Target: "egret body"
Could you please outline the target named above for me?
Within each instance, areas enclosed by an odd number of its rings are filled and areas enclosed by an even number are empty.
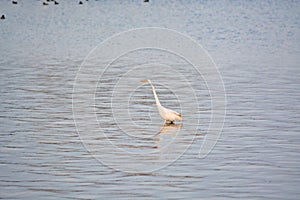
[[[160,116],[165,120],[165,123],[171,123],[171,124],[175,121],[182,121],[182,119],[183,119],[181,114],[176,112],[176,111],[171,110],[166,108],[161,105],[157,95],[156,92],[156,91],[151,81],[149,80],[143,80],[140,82],[147,82],[151,85],[153,93],[156,103]]]

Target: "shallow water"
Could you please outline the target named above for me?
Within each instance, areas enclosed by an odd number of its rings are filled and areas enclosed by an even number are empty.
[[[6,19],[0,21],[0,60],[1,78],[0,116],[1,126],[0,188],[1,199],[144,199],[154,198],[183,199],[222,199],[226,198],[249,199],[299,199],[300,172],[299,168],[300,158],[300,119],[299,15],[300,7],[299,2],[269,2],[251,1],[242,3],[221,1],[151,2],[146,4],[139,1],[106,2],[90,0],[81,5],[71,1],[64,1],[57,5],[42,6],[40,1],[23,1],[13,6],[10,1],[1,2],[0,14],[6,14]],[[205,159],[199,159],[198,154],[209,126],[211,111],[211,99],[203,77],[192,71],[188,63],[178,57],[165,52],[149,50],[133,52],[117,59],[100,78],[95,93],[95,110],[98,124],[87,120],[85,130],[77,130],[73,118],[72,95],[76,74],[87,55],[95,46],[112,35],[129,29],[143,27],[161,27],[173,29],[188,35],[202,45],[214,60],[223,78],[227,99],[226,119],[223,131],[213,151]],[[164,127],[156,109],[150,86],[135,80],[136,88],[120,87],[118,91],[131,91],[131,97],[129,102],[117,97],[123,93],[112,93],[121,72],[128,70],[133,66],[145,66],[148,71],[154,71],[152,76],[162,104],[183,113],[185,120],[177,125]],[[199,104],[199,110],[193,110],[200,120],[200,124],[190,123],[195,119],[187,112],[195,104],[183,82],[176,81],[177,75],[169,72],[166,66],[171,66],[190,80]],[[125,112],[123,105],[128,104],[130,120],[121,118],[125,115],[114,116],[110,107],[111,103],[118,112]],[[87,63],[99,70],[106,68],[99,59]],[[119,148],[107,147],[107,139]],[[148,66],[152,61],[160,65]],[[147,168],[156,170],[147,173]],[[108,137],[102,138],[101,131]],[[117,149],[125,150],[121,154]],[[86,84],[93,80],[86,79]],[[84,95],[84,88],[79,94]]]

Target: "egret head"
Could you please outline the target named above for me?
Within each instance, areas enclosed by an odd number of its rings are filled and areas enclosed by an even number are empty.
[[[150,82],[146,79],[142,80],[140,81],[142,82]]]

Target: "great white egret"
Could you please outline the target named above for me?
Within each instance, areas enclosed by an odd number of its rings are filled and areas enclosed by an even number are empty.
[[[173,124],[174,121],[182,121],[182,115],[178,113],[177,112],[166,108],[161,105],[160,102],[156,93],[156,91],[151,81],[149,80],[143,80],[140,82],[147,82],[151,85],[154,96],[158,110],[160,115],[165,121],[165,123],[172,124]]]

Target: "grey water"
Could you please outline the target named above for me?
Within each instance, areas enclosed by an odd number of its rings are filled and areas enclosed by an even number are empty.
[[[146,3],[139,0],[129,1],[83,1],[82,6],[76,1],[59,1],[58,6],[51,2],[45,7],[41,1],[19,1],[17,5],[5,0],[0,2],[0,15],[4,14],[6,19],[0,19],[0,104],[0,199],[233,199],[300,199],[300,169],[300,23],[300,1],[150,1]],[[216,65],[224,82],[226,97],[226,117],[222,132],[213,150],[204,158],[198,158],[200,148],[206,138],[212,111],[211,97],[204,79],[185,60],[167,52],[148,49],[129,53],[115,60],[107,70],[101,55],[87,64],[93,69],[103,71],[94,90],[94,103],[93,107],[97,121],[86,120],[84,110],[79,110],[78,121],[74,120],[74,102],[80,104],[86,95],[85,87],[76,93],[83,98],[74,100],[74,84],[79,71],[93,49],[112,36],[131,29],[145,27],[157,27],[175,30],[189,36],[206,50]],[[184,121],[165,127],[158,114],[150,86],[137,81],[140,76],[130,77],[136,87],[132,89],[130,84],[121,85],[118,81],[134,66],[144,66],[145,78],[152,78],[162,104],[183,114]],[[187,82],[191,83],[199,109],[194,109],[193,97],[185,86]],[[94,83],[88,77],[94,77],[93,71],[86,71],[85,86]],[[122,92],[131,94],[128,101],[118,97]],[[178,81],[175,71],[189,81]],[[199,123],[193,123],[197,116]]]

